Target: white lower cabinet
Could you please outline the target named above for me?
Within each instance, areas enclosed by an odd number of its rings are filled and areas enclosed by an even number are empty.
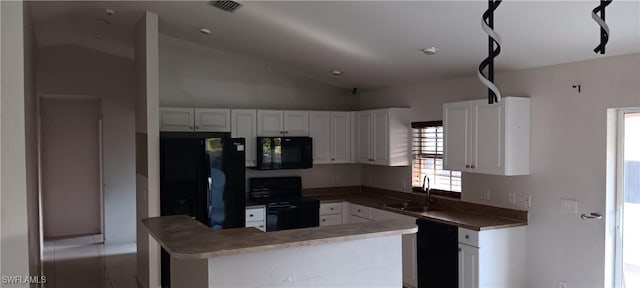
[[[321,226],[325,226],[334,225],[343,224],[343,222],[342,215],[321,215],[320,217],[320,221],[319,225]]]
[[[264,206],[251,206],[246,208],[245,213],[245,227],[255,227],[263,231],[266,231],[266,219],[265,215],[266,209]]]
[[[344,209],[343,208],[344,202],[333,202],[329,203],[320,203],[319,222],[319,226],[325,226],[342,224],[346,221],[343,221],[343,213]]]
[[[349,203],[349,223],[356,223],[372,221],[397,220],[404,221],[408,223],[415,224],[416,218],[379,209]],[[417,287],[417,253],[416,234],[408,234],[402,236],[402,261],[403,265],[402,269],[403,273],[403,286],[408,287]]]
[[[458,253],[459,251],[458,260],[458,287],[478,287],[478,264],[479,248],[463,244],[458,244]]]
[[[525,287],[526,226],[477,231],[464,228],[458,228],[458,262],[459,288],[468,288],[491,287],[501,288],[518,287]]]

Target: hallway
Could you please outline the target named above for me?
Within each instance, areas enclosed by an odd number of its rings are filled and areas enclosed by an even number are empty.
[[[124,243],[104,244],[100,243],[100,236],[91,235],[78,237],[46,240],[44,246],[44,272],[47,278],[46,288],[83,288],[87,287],[106,288],[137,288],[136,276],[136,242]]]

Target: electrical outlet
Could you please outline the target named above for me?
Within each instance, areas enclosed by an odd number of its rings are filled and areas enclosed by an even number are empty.
[[[564,281],[559,281],[558,286],[558,288],[566,288],[568,287],[566,282]]]
[[[490,199],[490,190],[488,189],[485,189],[481,190],[481,200],[485,200],[489,201]]]
[[[530,208],[532,205],[532,199],[531,194],[525,194],[524,199],[524,206]]]
[[[509,198],[508,200],[510,204],[515,205],[516,203],[516,196],[515,192],[510,192],[509,194]]]

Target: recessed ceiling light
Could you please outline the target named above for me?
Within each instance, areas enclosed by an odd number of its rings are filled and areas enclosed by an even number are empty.
[[[441,49],[439,49],[436,47],[428,47],[430,48],[425,48],[421,49],[422,52],[427,55],[434,55]]]
[[[206,35],[210,35],[212,34],[211,30],[210,30],[206,28],[202,28],[198,31],[201,33]]]
[[[332,69],[331,74],[335,76],[340,76],[342,75],[342,71],[338,70],[333,70]]]

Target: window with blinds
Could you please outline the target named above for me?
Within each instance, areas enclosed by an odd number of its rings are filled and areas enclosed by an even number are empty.
[[[415,190],[421,190],[424,177],[427,176],[430,181],[431,189],[456,192],[461,192],[461,172],[457,171],[443,170],[443,126],[442,121],[431,121],[429,122],[414,122],[411,124],[413,137],[412,146],[412,185]]]

